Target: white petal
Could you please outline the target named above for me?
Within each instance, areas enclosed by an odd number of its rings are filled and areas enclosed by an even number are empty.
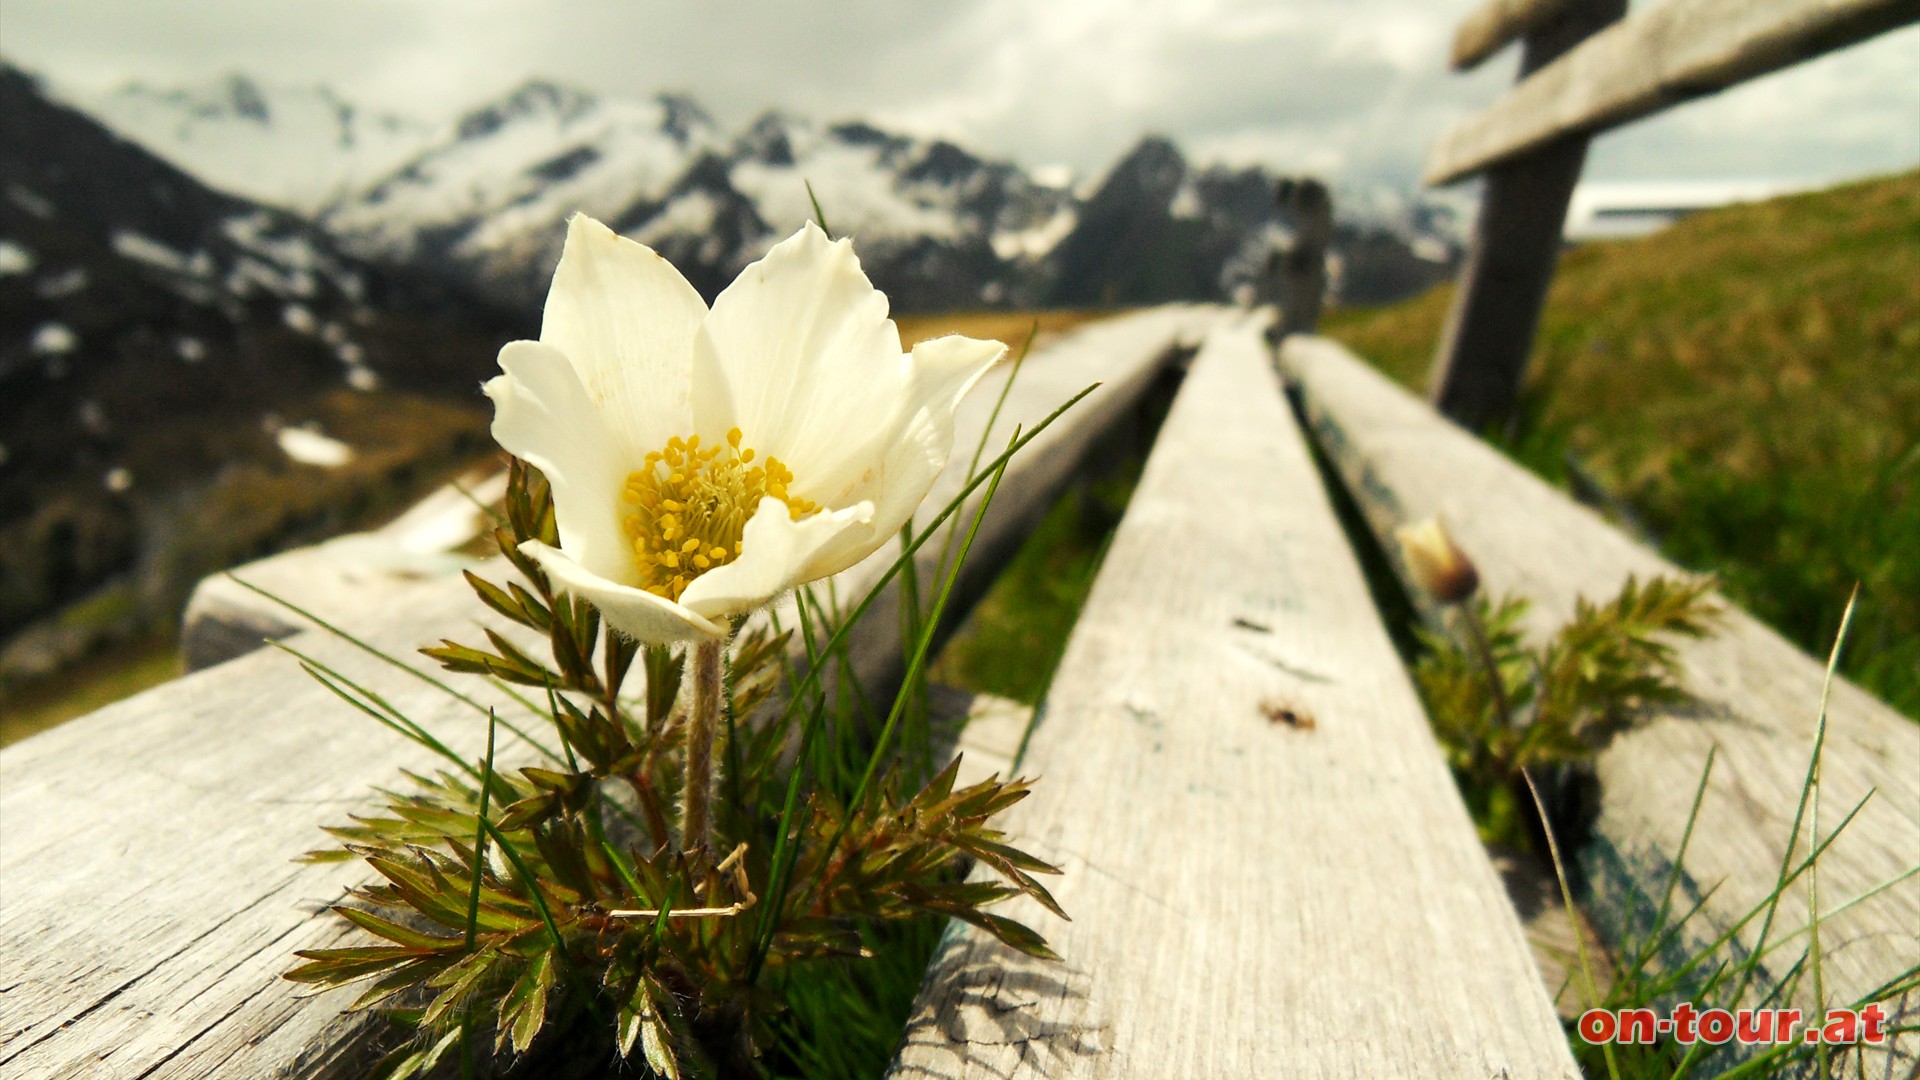
[[[708,312],[699,295],[667,260],[645,246],[619,236],[594,219],[576,213],[569,221],[565,246],[547,298],[540,340],[561,349],[572,361],[590,399],[601,408],[626,460],[637,463],[647,452],[660,449],[671,435],[692,435],[691,369],[694,340]]]
[[[735,561],[704,573],[691,582],[681,596],[682,605],[716,620],[757,608],[783,592],[834,571],[817,569],[819,553],[849,534],[863,539],[870,535],[873,507],[869,502],[836,511],[818,513],[793,522],[785,502],[765,496],[743,530],[741,554]]]
[[[558,590],[591,601],[608,624],[629,637],[650,645],[725,636],[729,628],[707,619],[684,606],[636,588],[608,580],[590,572],[561,551],[536,541],[527,541],[518,548],[538,563]]]
[[[1002,343],[952,335],[917,344],[912,353],[913,379],[901,408],[901,424],[848,486],[833,492],[827,505],[841,505],[862,499],[874,503],[874,541],[863,549],[849,543],[851,535],[819,556],[832,574],[865,558],[880,542],[893,535],[917,509],[952,453],[954,412],[959,402],[986,371],[1006,353]],[[989,456],[1002,448],[987,447]]]
[[[627,464],[565,353],[540,342],[519,341],[504,346],[498,360],[505,374],[488,381],[483,388],[496,407],[491,431],[498,444],[541,470],[551,485],[562,546],[583,566],[598,576],[631,582],[638,578],[620,523],[618,501],[623,490]]]
[[[737,425],[758,453],[779,457],[795,474],[794,494],[816,500],[810,478],[838,468],[852,458],[872,456],[908,382],[909,372],[885,299],[863,274],[849,242],[832,240],[810,223],[749,267],[717,299],[695,347],[700,354],[694,365],[694,406],[702,437],[715,438]]]

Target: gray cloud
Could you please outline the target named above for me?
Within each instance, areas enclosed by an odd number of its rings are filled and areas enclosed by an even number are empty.
[[[573,0],[539,3],[528,0],[170,0],[7,0],[4,51],[10,58],[63,81],[102,88],[136,78],[164,86],[237,70],[268,81],[325,82],[371,106],[433,117],[448,116],[537,76],[611,93],[690,92],[732,126],[771,106],[825,118],[863,116],[1037,164],[1060,162],[1097,172],[1146,131],[1169,134],[1200,156],[1327,172],[1346,180],[1411,181],[1431,141],[1449,124],[1494,100],[1511,77],[1510,57],[1466,77],[1442,68],[1450,30],[1477,0],[1060,0],[973,0],[843,0],[825,5],[776,0]],[[1590,174],[1615,179],[1744,176],[1826,179],[1920,165],[1920,29],[1911,28],[1605,137],[1596,146]]]

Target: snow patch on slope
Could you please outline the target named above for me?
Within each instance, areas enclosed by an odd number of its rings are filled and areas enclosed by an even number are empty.
[[[10,240],[0,239],[0,276],[9,276],[30,273],[37,261],[29,250]]]
[[[348,464],[354,457],[353,448],[348,444],[317,431],[301,427],[283,427],[275,433],[276,443],[285,455],[296,463],[325,468],[337,468]]]
[[[367,252],[402,258],[414,256],[423,234],[458,235],[451,249],[464,257],[511,249],[535,236],[544,244],[549,230],[575,211],[613,218],[639,200],[659,199],[697,153],[712,143],[712,123],[688,103],[674,98],[604,100],[546,83],[531,83],[497,104],[470,114],[460,123],[454,140],[432,150],[327,215],[326,224]]]
[[[815,215],[807,189],[809,183],[835,233],[866,240],[930,237],[949,240],[961,232],[952,194],[932,184],[901,184],[901,158],[909,151],[900,141],[877,138],[851,139],[824,131],[810,123],[784,118],[764,118],[753,133],[764,139],[777,134],[784,151],[744,157],[731,169],[730,180],[740,193],[751,199],[774,233],[784,237]]]
[[[71,104],[85,110],[120,134],[218,189],[311,216],[415,156],[443,134],[439,126],[393,114],[368,111],[344,99],[324,86],[266,86],[238,74],[185,87],[165,91],[134,82],[104,95],[55,90]]]

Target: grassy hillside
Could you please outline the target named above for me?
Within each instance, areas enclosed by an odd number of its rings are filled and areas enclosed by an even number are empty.
[[[1584,246],[1565,254],[1548,301],[1522,421],[1506,442],[1516,456],[1544,475],[1564,480],[1567,451],[1631,508],[1667,554],[1686,565],[1719,573],[1730,596],[1818,656],[1828,648],[1849,590],[1859,581],[1863,600],[1845,671],[1911,716],[1920,716],[1920,172],[1698,215],[1649,238]],[[1422,384],[1450,297],[1446,287],[1390,309],[1337,313],[1326,331],[1410,386]]]

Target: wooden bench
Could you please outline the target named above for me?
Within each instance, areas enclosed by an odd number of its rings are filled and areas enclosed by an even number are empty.
[[[353,937],[322,910],[357,879],[354,864],[295,865],[291,858],[325,842],[317,828],[367,804],[372,786],[393,783],[400,768],[430,769],[437,761],[361,717],[276,651],[262,649],[202,670],[0,751],[0,1071],[11,1077],[208,1077],[233,1075],[358,1076],[383,1033],[363,1017],[340,1015],[350,991],[305,998],[279,977],[296,949],[335,946]],[[1218,309],[1174,307],[1105,322],[1068,336],[1029,359],[987,439],[994,448],[1096,380],[1103,386],[1018,455],[983,527],[967,589],[977,592],[1102,436],[1126,425],[1182,345],[1223,316]],[[316,573],[304,590],[300,553],[279,556],[270,578],[296,601],[396,657],[489,618],[457,575],[413,568],[353,594],[337,592],[338,578]],[[479,753],[486,727],[473,707],[397,671],[331,634],[306,629],[291,644],[370,686],[462,753]],[[896,609],[883,601],[851,638],[854,666],[871,694],[890,694],[900,666]],[[951,498],[1010,370],[991,372],[958,416],[955,466],[935,484],[932,506]],[[896,556],[886,548],[836,580],[842,597],[860,596]],[[514,708],[466,679],[460,688],[512,716]],[[287,623],[287,613],[261,601],[254,615]],[[229,615],[248,604],[223,585]],[[502,760],[531,753],[508,742]],[[924,575],[938,552],[922,548]]]
[[[1486,186],[1460,285],[1436,355],[1429,396],[1445,414],[1477,430],[1510,418],[1558,254],[1567,207],[1591,137],[1647,115],[1920,20],[1920,0],[1668,0],[1624,16],[1626,0],[1489,0],[1459,26],[1452,57],[1454,68],[1471,68],[1514,42],[1522,47],[1519,82],[1493,106],[1446,131],[1430,150],[1424,179],[1435,186],[1483,175]]]
[[[1509,422],[1556,261],[1567,204],[1592,135],[1920,19],[1920,0],[1675,0],[1627,13],[1622,0],[1488,0],[1457,28],[1452,66],[1470,69],[1512,43],[1522,47],[1519,81],[1501,100],[1446,132],[1430,150],[1425,180],[1436,185],[1482,175],[1486,184],[1472,245],[1435,358],[1427,395],[1441,413],[1477,430]],[[1677,862],[1684,901],[1707,898],[1703,912],[1672,945],[1668,958],[1699,950],[1774,890],[1813,746],[1825,667],[1735,607],[1720,634],[1681,647],[1687,678],[1699,701],[1688,716],[1673,710],[1619,741],[1600,758],[1601,806],[1592,841],[1579,853],[1604,930],[1617,940],[1644,929]],[[1283,368],[1298,390],[1313,434],[1403,578],[1391,530],[1441,512],[1494,593],[1512,592],[1533,601],[1529,632],[1543,638],[1572,616],[1576,598],[1606,599],[1628,578],[1681,572],[1392,385],[1332,342],[1296,335],[1282,345]],[[1834,686],[1820,797],[1829,826],[1864,798],[1864,810],[1822,860],[1820,889],[1826,911],[1893,882],[1893,887],[1822,922],[1824,973],[1830,1002],[1863,995],[1920,961],[1920,870],[1920,727],[1841,679]],[[1678,855],[1692,800],[1711,748],[1718,753],[1691,847]],[[1806,921],[1805,879],[1787,894],[1775,941]],[[1765,957],[1764,968],[1775,979],[1786,977],[1801,949],[1781,948]],[[1757,920],[1737,941],[1754,947]],[[1809,978],[1798,1003],[1811,1004]]]
[[[1659,712],[1651,723],[1618,739],[1598,760],[1601,801],[1592,841],[1579,855],[1593,885],[1596,917],[1617,937],[1638,926],[1657,905],[1671,868],[1679,861],[1684,903],[1707,897],[1702,915],[1674,944],[1676,955],[1704,946],[1773,890],[1811,756],[1825,666],[1729,603],[1725,626],[1708,639],[1678,643],[1686,682],[1697,699],[1692,707]],[[1293,336],[1282,345],[1282,368],[1297,387],[1315,439],[1333,463],[1397,571],[1407,576],[1391,534],[1395,528],[1439,513],[1478,568],[1489,594],[1513,593],[1533,601],[1526,628],[1541,639],[1572,617],[1577,597],[1601,600],[1615,595],[1628,576],[1679,575],[1684,572],[1462,430],[1330,340]],[[1826,830],[1864,799],[1864,809],[1821,859],[1819,875],[1823,909],[1831,909],[1912,872],[1920,865],[1920,726],[1841,678],[1833,684],[1821,779],[1821,820]],[[1849,1000],[1920,961],[1920,876],[1913,876],[1822,923],[1824,970],[1830,1002]],[[1807,922],[1805,880],[1789,892],[1774,930],[1776,939]],[[1712,776],[1684,861],[1677,854],[1709,751],[1716,751]],[[1766,969],[1780,979],[1801,955],[1798,946],[1768,956]],[[1758,923],[1747,926],[1740,940],[1752,946]]]
[[[990,421],[1007,369],[989,375],[959,416],[956,463],[934,486],[932,506],[958,492],[975,441],[995,448],[1094,380],[1105,385],[1013,461],[958,592],[961,611],[1101,441],[1128,427],[1188,342],[1204,337],[1033,730],[1028,762],[1045,779],[1007,824],[1026,844],[1067,869],[1055,892],[1076,921],[1059,924],[1026,907],[1067,961],[1025,962],[963,927],[949,931],[925,983],[893,1072],[901,1077],[995,1075],[1565,1077],[1576,1069],[1519,925],[1455,791],[1269,362],[1259,320],[1211,308],[1165,308],[1084,328],[1035,355]],[[370,1017],[342,1014],[353,988],[305,998],[280,977],[294,952],[359,940],[323,910],[360,879],[357,865],[289,862],[400,770],[435,765],[425,752],[361,719],[278,652],[249,649],[269,634],[367,684],[462,753],[478,753],[485,705],[515,708],[477,684],[465,703],[230,583],[211,581],[197,597],[188,640],[197,672],[0,752],[0,1071],[11,1077],[359,1076],[393,1034]],[[1462,306],[1519,304],[1529,342],[1539,301],[1487,292],[1504,261],[1550,270],[1564,194],[1551,221],[1515,202],[1572,186],[1587,134],[1661,104],[1920,17],[1915,0],[1673,0],[1591,37],[1565,21],[1577,7],[1596,26],[1618,16],[1619,0],[1496,0],[1480,50],[1528,38],[1527,77],[1509,103],[1441,144],[1435,176],[1496,169]],[[1771,885],[1818,706],[1818,665],[1737,612],[1728,631],[1684,653],[1702,716],[1669,716],[1620,741],[1601,761],[1602,816],[1582,862],[1621,927],[1673,861],[1721,923]],[[1317,436],[1377,530],[1444,509],[1492,587],[1532,598],[1538,634],[1569,613],[1575,596],[1610,594],[1625,575],[1669,568],[1324,342],[1294,336],[1285,351]],[[489,619],[458,577],[444,540],[399,530],[287,555],[241,571],[393,656]],[[1846,900],[1910,870],[1920,853],[1920,730],[1844,682],[1835,691],[1822,799],[1839,808],[1875,792],[1823,869],[1823,893]],[[1860,992],[1916,956],[1920,878],[1911,878],[1830,920],[1822,935],[1834,995]],[[937,696],[979,767],[1008,763],[1030,718],[1004,703]],[[871,697],[890,695],[902,668],[898,619],[885,599],[849,639],[853,673]],[[1679,861],[1677,837],[1709,745],[1721,754],[1695,843]],[[834,581],[842,598],[863,594],[895,556],[888,548]],[[1656,79],[1633,84],[1624,58],[1659,45]],[[1472,327],[1449,332],[1449,356],[1474,353]],[[508,743],[502,764],[529,761],[533,750]]]
[[[933,962],[893,1077],[1268,1076],[1570,1077],[1578,1075],[1515,916],[1478,841],[1278,386],[1257,322],[1216,328],[1203,345],[1163,427],[1056,675],[1023,768],[1042,776],[1033,796],[1010,814],[1008,827],[1037,854],[1066,868],[1054,892],[1074,921],[1063,924],[1032,904],[1012,912],[1044,930],[1066,962],[1030,962],[968,927],[952,928]]]

